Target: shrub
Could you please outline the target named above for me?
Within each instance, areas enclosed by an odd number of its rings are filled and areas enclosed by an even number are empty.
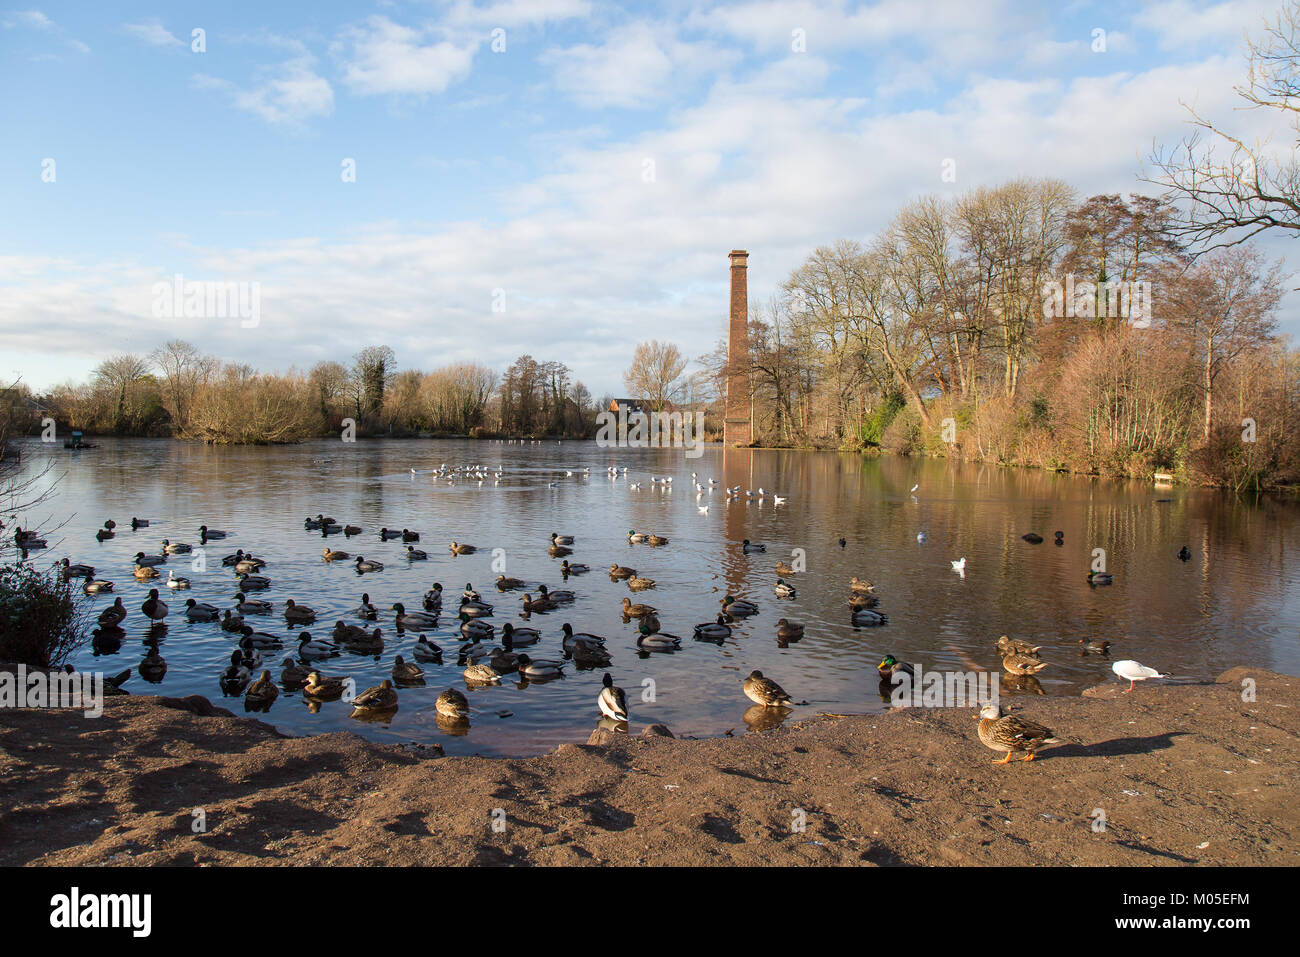
[[[61,581],[53,570],[43,572],[25,563],[0,565],[0,660],[47,668],[60,666],[85,641],[85,621],[80,598],[70,582]]]

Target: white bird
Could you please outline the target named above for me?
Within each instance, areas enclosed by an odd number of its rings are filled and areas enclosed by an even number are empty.
[[[918,484],[914,484],[914,486],[910,489],[910,493],[915,493],[919,487],[919,482]]]
[[[703,515],[707,515],[709,511],[709,506],[705,506],[697,507],[699,513]]]
[[[923,531],[917,533],[916,539],[918,543],[924,543],[927,537],[925,532]]]
[[[960,574],[964,578],[966,562],[966,558],[962,557],[961,559],[951,562],[952,569]]]
[[[1170,677],[1170,674],[1160,673],[1155,669],[1145,666],[1134,660],[1121,660],[1113,663],[1112,671],[1122,678],[1130,681],[1130,688],[1123,693],[1128,693],[1134,689],[1134,682],[1146,680],[1153,677],[1164,678]]]
[[[787,500],[785,497],[774,495],[773,498],[774,505],[779,506],[785,503]]]

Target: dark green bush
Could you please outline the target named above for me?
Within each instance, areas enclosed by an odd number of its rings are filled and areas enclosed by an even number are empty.
[[[0,565],[0,660],[47,668],[61,666],[85,640],[85,624],[81,598],[72,582],[63,582],[54,570],[42,571],[26,563]]]

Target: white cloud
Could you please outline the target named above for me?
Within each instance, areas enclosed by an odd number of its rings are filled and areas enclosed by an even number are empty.
[[[182,41],[165,28],[156,17],[136,23],[126,24],[123,28],[126,32],[151,45],[158,46],[164,46],[183,45]]]
[[[451,84],[467,77],[480,39],[470,39],[457,43],[445,38],[434,39],[439,31],[425,30],[400,25],[382,16],[371,16],[363,26],[352,27],[344,32],[344,83],[357,94],[422,94],[443,92]]]
[[[449,23],[479,27],[515,27],[578,18],[587,18],[591,12],[591,3],[586,0],[501,0],[481,6],[467,0],[457,0],[447,12],[446,19]]]
[[[198,89],[213,90],[226,94],[236,108],[250,112],[273,125],[298,126],[315,117],[331,115],[334,105],[333,89],[327,80],[315,72],[315,60],[310,55],[291,59],[265,73],[258,84],[249,88],[242,88],[226,80],[201,74],[194,77],[194,84]]]
[[[1157,34],[1161,49],[1178,49],[1206,41],[1226,42],[1235,46],[1240,45],[1247,34],[1259,35],[1265,18],[1274,19],[1280,6],[1277,0],[1230,0],[1216,4],[1194,4],[1184,0],[1164,0],[1145,7],[1133,17],[1134,24]]]
[[[40,30],[49,30],[54,28],[55,24],[43,12],[36,10],[7,12],[1,22],[5,28],[10,29],[20,26]]]

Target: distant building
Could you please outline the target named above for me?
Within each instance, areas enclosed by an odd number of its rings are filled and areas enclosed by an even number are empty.
[[[628,398],[612,399],[608,411],[617,414],[621,411],[629,416],[640,414],[648,414],[650,411],[644,402]]]

